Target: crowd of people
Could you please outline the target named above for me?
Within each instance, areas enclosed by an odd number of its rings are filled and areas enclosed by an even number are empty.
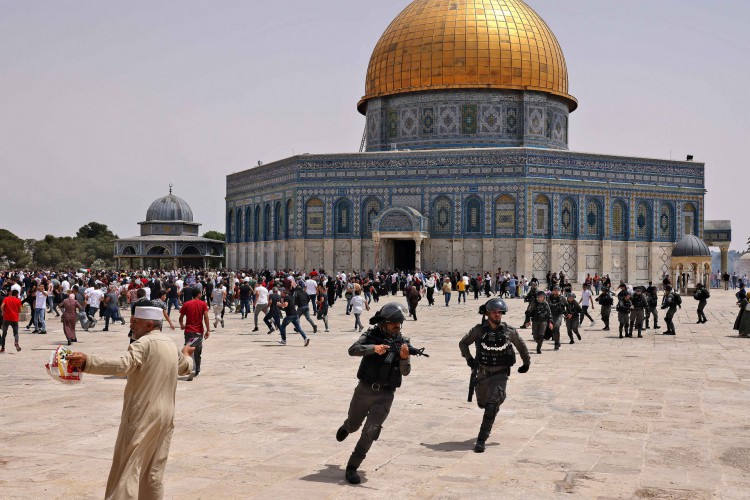
[[[70,365],[92,374],[127,376],[126,401],[107,488],[107,496],[160,497],[172,429],[177,375],[187,375],[188,382],[200,374],[203,341],[220,325],[225,328],[225,314],[236,314],[245,322],[252,316],[253,333],[260,331],[260,319],[270,334],[279,331],[279,344],[286,345],[289,324],[301,337],[305,347],[311,342],[300,319],[304,319],[316,334],[319,320],[329,332],[328,311],[340,300],[344,314],[354,316],[353,329],[362,335],[349,349],[349,355],[362,357],[348,416],[335,435],[339,442],[363,426],[363,430],[346,466],[345,479],[352,484],[360,483],[358,469],[381,430],[403,376],[410,375],[410,356],[424,354],[401,335],[401,326],[408,317],[417,322],[418,306],[424,297],[428,307],[436,306],[436,295],[442,294],[447,308],[456,292],[458,305],[470,295],[487,301],[478,308],[483,319],[459,342],[460,352],[473,372],[470,393],[484,413],[473,451],[483,453],[497,413],[504,400],[510,369],[516,362],[515,351],[523,358],[519,373],[527,373],[531,363],[529,352],[517,329],[530,329],[539,355],[545,340],[551,340],[558,351],[563,323],[571,345],[583,339],[578,328],[587,318],[592,328],[597,322],[592,315],[598,303],[604,331],[609,331],[613,306],[619,323],[619,338],[643,338],[643,330],[659,329],[659,310],[664,310],[665,335],[676,335],[674,315],[684,302],[667,277],[663,277],[661,302],[657,285],[635,286],[621,281],[615,289],[608,275],[586,276],[579,298],[563,272],[546,274],[543,284],[533,275],[529,280],[506,271],[473,275],[459,272],[390,272],[330,273],[314,269],[308,273],[265,271],[219,271],[183,269],[172,271],[153,270],[133,272],[97,271],[30,272],[26,271],[0,273],[0,311],[3,317],[1,353],[5,351],[8,328],[13,332],[16,350],[20,352],[19,323],[25,308],[30,320],[25,329],[46,335],[48,315],[60,316],[68,345],[77,342],[76,327],[89,331],[103,319],[103,331],[109,331],[110,324],[125,323],[120,310],[130,309],[130,347],[126,356],[111,360],[74,351],[69,357]],[[750,317],[744,281],[739,279],[737,297],[740,311],[734,326],[741,336],[750,336]],[[503,321],[509,299],[523,299],[526,304],[524,322],[516,328]],[[708,322],[705,309],[710,296],[709,287],[698,284],[692,295],[697,302],[697,324]],[[170,314],[177,310],[179,327],[185,333],[182,350],[160,332],[166,326],[176,329]],[[401,297],[384,305],[368,320],[372,326],[365,333],[361,315],[374,304],[397,294]],[[141,415],[138,404],[145,400],[158,401]],[[130,436],[139,439],[132,454]]]

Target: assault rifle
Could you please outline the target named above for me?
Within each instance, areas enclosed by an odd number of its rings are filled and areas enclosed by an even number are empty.
[[[468,402],[472,402],[477,382],[477,369],[473,368],[471,372],[468,397]]]
[[[395,341],[374,337],[373,340],[375,343],[388,346],[388,350],[385,361],[387,363],[392,363],[396,356],[400,356],[400,351],[403,344],[408,345],[409,354],[413,356],[420,356],[429,357],[429,355],[424,352],[426,348],[415,348],[407,340],[402,342]]]

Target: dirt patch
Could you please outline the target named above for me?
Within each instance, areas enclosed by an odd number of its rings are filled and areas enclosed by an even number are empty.
[[[635,498],[644,499],[675,500],[699,500],[712,498],[708,492],[691,490],[663,489],[664,488],[645,487],[637,490],[634,494]]]
[[[746,472],[750,472],[750,448],[731,448],[726,450],[719,459],[722,463]]]
[[[602,482],[585,473],[579,472],[568,472],[562,481],[555,481],[557,492],[570,494],[575,493],[576,489],[582,485],[585,481],[593,481]]]

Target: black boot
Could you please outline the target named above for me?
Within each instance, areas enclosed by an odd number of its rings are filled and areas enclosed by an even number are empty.
[[[351,484],[360,484],[361,480],[360,476],[357,472],[357,468],[349,465],[347,465],[345,473],[345,477],[347,481]]]
[[[542,342],[537,342],[537,354],[541,354],[541,348],[543,344]]]
[[[474,447],[474,452],[477,453],[483,453],[485,450],[485,440],[478,438]]]
[[[554,347],[554,350],[559,350],[560,346],[559,342],[558,344],[557,342]]]
[[[639,338],[643,338],[642,333],[642,331],[639,327],[638,332],[638,333],[637,337]]]
[[[624,325],[620,324],[619,329],[619,337],[620,339],[624,338],[623,335],[623,326]]]
[[[341,442],[344,440],[348,437],[349,433],[345,428],[346,427],[342,426],[337,430],[336,437],[337,442]]]

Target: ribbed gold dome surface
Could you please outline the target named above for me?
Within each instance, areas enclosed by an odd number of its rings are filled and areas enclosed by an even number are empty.
[[[577,106],[577,100],[568,94],[568,80],[566,63],[557,39],[542,18],[521,0],[414,0],[392,22],[381,37],[372,54],[367,73],[366,94],[358,105],[359,112],[365,113],[367,99],[408,92],[448,89],[514,89],[546,92],[564,97],[572,112]]]

